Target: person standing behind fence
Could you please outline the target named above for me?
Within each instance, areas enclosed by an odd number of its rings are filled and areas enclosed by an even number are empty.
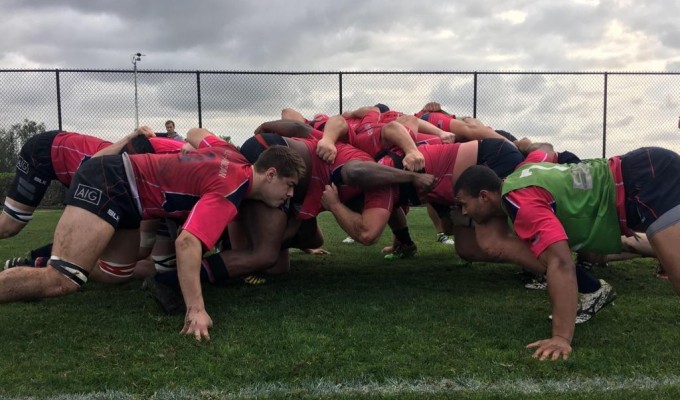
[[[175,125],[174,121],[168,119],[165,123],[166,133],[165,137],[172,139],[180,141],[184,141],[185,139],[175,131]]]

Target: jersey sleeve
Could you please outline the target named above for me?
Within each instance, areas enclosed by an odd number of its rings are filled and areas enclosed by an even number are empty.
[[[225,197],[217,193],[210,193],[201,197],[197,203],[195,204],[182,228],[197,237],[202,243],[206,250],[213,247],[229,223],[234,220],[238,213],[237,206]]]
[[[540,163],[545,162],[556,163],[556,153],[550,154],[545,152],[541,150],[535,150],[528,154],[524,161],[520,164],[518,166],[524,165],[530,163]]]
[[[544,189],[537,187],[528,187],[510,192],[503,199],[507,211],[513,223],[513,227],[517,236],[528,244],[537,258],[549,246],[559,241],[569,239],[561,223],[555,214],[555,203],[551,194]]]
[[[209,135],[204,137],[199,144],[199,149],[203,148],[220,147],[232,147],[234,146],[220,138],[214,135]]]

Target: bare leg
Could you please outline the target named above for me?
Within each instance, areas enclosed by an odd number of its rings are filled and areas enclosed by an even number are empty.
[[[651,246],[662,265],[663,265],[674,288],[676,293],[680,294],[680,258],[678,255],[677,249],[680,244],[680,222],[673,225],[658,232],[649,239]]]
[[[288,249],[286,249],[281,251],[274,266],[265,271],[269,274],[282,274],[290,272],[290,262],[289,253]]]
[[[11,217],[3,211],[0,214],[0,239],[8,238],[16,235],[25,227],[27,223],[22,223]],[[10,198],[6,198],[5,201],[11,207],[24,213],[33,213],[35,208],[16,201]]]
[[[144,259],[151,255],[153,249],[155,245],[156,239],[156,232],[160,225],[161,220],[155,219],[153,220],[145,220],[141,222],[140,231],[140,243],[139,248],[138,259]]]
[[[433,224],[437,233],[444,232],[443,228],[442,227],[442,222],[439,216],[436,211],[430,204],[426,204],[427,213]]]
[[[114,228],[101,218],[85,210],[75,207],[67,206],[56,227],[54,238],[53,255],[79,266],[90,273],[99,256],[103,252],[114,233]],[[74,292],[78,289],[77,285],[53,268],[13,268],[0,273],[0,302],[7,302],[35,298],[60,296]]]
[[[122,229],[115,232],[107,247],[100,258],[105,261],[119,264],[128,265],[135,263],[137,260],[137,252],[139,249],[139,239],[140,233],[138,229]],[[93,281],[109,284],[119,284],[128,282],[135,277],[134,271],[131,276],[122,277],[110,274],[105,272],[97,265],[92,271],[90,277]],[[137,274],[145,274],[141,279],[154,274],[153,272],[140,270]]]

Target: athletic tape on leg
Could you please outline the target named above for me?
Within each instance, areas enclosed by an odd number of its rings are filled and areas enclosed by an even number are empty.
[[[60,259],[59,257],[53,256],[50,259],[50,265],[70,280],[80,287],[84,285],[87,282],[89,273],[81,267],[68,261]]]
[[[31,211],[29,212],[23,211],[11,206],[5,201],[3,208],[3,212],[7,214],[9,217],[22,224],[27,224],[33,217],[33,212]]]
[[[98,265],[101,270],[106,273],[113,276],[121,278],[127,278],[132,276],[133,274],[136,263],[136,261],[130,264],[124,264],[111,262],[109,261],[99,260]]]

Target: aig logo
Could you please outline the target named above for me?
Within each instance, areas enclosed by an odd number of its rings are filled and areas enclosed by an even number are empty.
[[[74,195],[74,199],[81,200],[90,203],[94,205],[99,205],[101,199],[102,191],[96,188],[91,187],[82,184],[78,184]]]
[[[16,166],[16,168],[25,174],[28,174],[29,170],[29,166],[28,162],[21,157],[19,157]]]

